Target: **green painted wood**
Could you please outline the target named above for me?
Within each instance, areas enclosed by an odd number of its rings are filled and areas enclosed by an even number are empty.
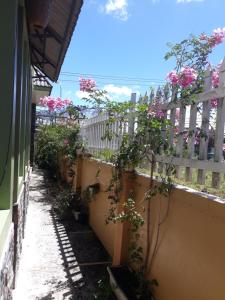
[[[26,138],[25,145],[26,143],[25,156],[25,164],[28,168],[30,164],[30,141],[31,123],[31,106],[32,92],[32,88],[31,84],[32,82],[30,66],[28,63],[27,70],[27,88],[28,92],[27,99],[27,114],[26,121],[27,119],[26,126]],[[29,56],[28,57],[29,59]]]
[[[21,115],[21,119],[20,148],[20,162],[19,175],[24,177],[25,175],[25,150],[26,146],[25,142],[26,130],[27,107],[27,99],[28,95],[27,86],[27,66],[28,60],[27,41],[24,41],[23,63],[22,78],[22,98]]]
[[[20,160],[20,153],[21,121],[21,116],[22,94],[22,81],[21,74],[23,63],[23,43],[24,15],[24,11],[23,7],[20,6],[18,12],[18,25],[17,46],[18,46],[17,51],[17,82],[16,103],[16,120],[15,137],[14,158],[14,180],[13,201],[15,202],[17,201],[18,191],[19,168]]]
[[[7,24],[7,26],[0,26],[0,70],[1,68],[0,77],[0,139],[1,143],[0,150],[0,209],[8,209],[12,206],[13,186],[14,156],[13,150],[14,148],[15,122],[16,100],[16,53],[17,35],[16,37],[17,29],[17,12],[18,4],[16,0],[12,1],[4,0],[0,0],[0,12],[1,24]]]

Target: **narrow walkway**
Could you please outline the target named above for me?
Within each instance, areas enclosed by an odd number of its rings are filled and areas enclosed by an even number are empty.
[[[23,249],[20,261],[19,271],[17,275],[16,288],[13,295],[13,300],[36,300],[40,299],[45,300],[55,299],[59,300],[68,299],[82,299],[87,300],[92,299],[97,287],[97,281],[106,275],[106,268],[109,257],[94,234],[88,226],[79,224],[72,219],[62,222],[59,221],[53,213],[51,204],[52,200],[51,187],[51,183],[46,179],[41,171],[34,171],[31,178],[30,195],[30,199],[25,230],[25,238],[23,244]]]

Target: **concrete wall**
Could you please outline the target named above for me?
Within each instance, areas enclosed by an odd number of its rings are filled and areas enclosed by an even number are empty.
[[[225,228],[225,207],[224,203],[218,201],[218,199],[180,187],[176,187],[172,192],[170,198],[156,197],[151,203],[151,224],[150,228],[151,252],[151,260],[149,266],[149,277],[157,279],[159,286],[156,290],[156,300],[225,300],[225,240],[224,236]],[[106,190],[111,177],[111,166],[97,161],[84,159],[81,164],[80,168],[81,174],[80,182],[83,190],[89,185],[98,182],[101,184],[101,192],[96,195],[90,206],[90,224],[112,257],[113,255],[114,243],[117,237],[115,235],[115,225],[105,225],[105,219],[110,206]],[[137,175],[133,182],[137,204],[146,207],[147,201],[143,202],[145,192],[147,191],[149,184],[149,178],[142,175]],[[141,238],[140,242],[143,248],[145,254],[146,248],[146,225],[140,230]],[[100,168],[100,177],[97,179],[95,175]]]
[[[159,286],[156,290],[156,298],[159,300],[191,300],[223,300],[225,296],[225,239],[223,238],[225,230],[225,205],[200,193],[194,193],[183,188],[175,188],[172,192],[169,200],[162,197],[158,197],[151,202],[151,255],[156,247],[155,255],[152,260],[151,277],[156,278],[159,282]],[[139,175],[136,180],[136,192],[137,201],[141,201],[148,186],[148,178]],[[141,231],[143,248],[146,248],[145,242],[146,238],[146,227],[144,226]]]
[[[115,227],[111,224],[105,225],[105,219],[106,221],[108,211],[110,207],[110,200],[107,199],[109,194],[110,193],[106,192],[109,185],[111,177],[111,166],[106,164],[102,164],[96,161],[92,160],[85,159],[82,161],[81,172],[81,184],[82,190],[86,189],[89,185],[98,182],[100,183],[100,192],[96,195],[94,200],[90,204],[90,217],[89,221],[91,226],[110,255],[113,256],[114,248],[114,231]],[[96,174],[99,169],[99,176],[97,179]]]

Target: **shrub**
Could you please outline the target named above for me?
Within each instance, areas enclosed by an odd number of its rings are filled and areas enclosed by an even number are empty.
[[[79,126],[77,125],[69,126],[53,124],[51,125],[43,125],[38,127],[36,139],[36,147],[35,160],[38,166],[51,172],[52,174],[57,175],[58,169],[58,158],[59,154],[67,155],[71,159],[75,158],[77,149],[82,149],[83,147],[82,141],[79,135]]]

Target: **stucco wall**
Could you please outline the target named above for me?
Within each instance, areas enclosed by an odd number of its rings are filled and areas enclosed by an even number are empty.
[[[90,204],[90,212],[89,221],[91,226],[110,255],[113,256],[114,240],[114,226],[111,224],[105,225],[105,222],[110,205],[110,200],[107,199],[108,195],[107,189],[109,185],[111,177],[111,165],[103,164],[93,160],[84,159],[82,162],[81,169],[82,169],[81,183],[82,191],[90,185],[96,183],[100,183],[100,193],[97,194],[94,199]],[[96,177],[98,169],[99,170],[99,175],[100,176]]]
[[[156,290],[156,300],[225,300],[225,294],[225,204],[202,193],[193,192],[187,189],[176,187],[172,192],[170,198],[156,197],[151,203],[151,258],[154,252],[154,255],[150,262],[149,271],[151,278],[157,279],[159,286]],[[90,224],[112,257],[113,255],[114,239],[115,229],[114,225],[105,225],[105,220],[109,206],[108,194],[106,190],[111,177],[111,166],[93,160],[83,159],[81,167],[82,172],[81,181],[82,190],[89,185],[98,182],[101,184],[101,192],[96,195],[90,206]],[[143,202],[145,192],[147,191],[149,184],[149,178],[143,175],[137,175],[134,184],[135,196],[138,206],[141,202],[146,208],[147,202]],[[145,254],[146,248],[146,224],[141,230],[141,243]],[[97,180],[96,175],[99,168],[100,170],[99,178]]]
[[[225,230],[225,206],[224,204],[200,194],[191,192],[182,188],[175,188],[172,192],[169,200],[162,197],[157,197],[151,204],[151,254],[156,249],[152,263],[151,277],[158,280],[159,286],[156,290],[156,299],[161,300],[222,300],[225,298],[225,239],[223,238]],[[148,179],[143,176],[138,176],[136,180],[136,196],[138,201],[143,200],[144,193],[148,187]],[[146,226],[141,231],[144,250],[146,247],[144,242],[146,239]]]

